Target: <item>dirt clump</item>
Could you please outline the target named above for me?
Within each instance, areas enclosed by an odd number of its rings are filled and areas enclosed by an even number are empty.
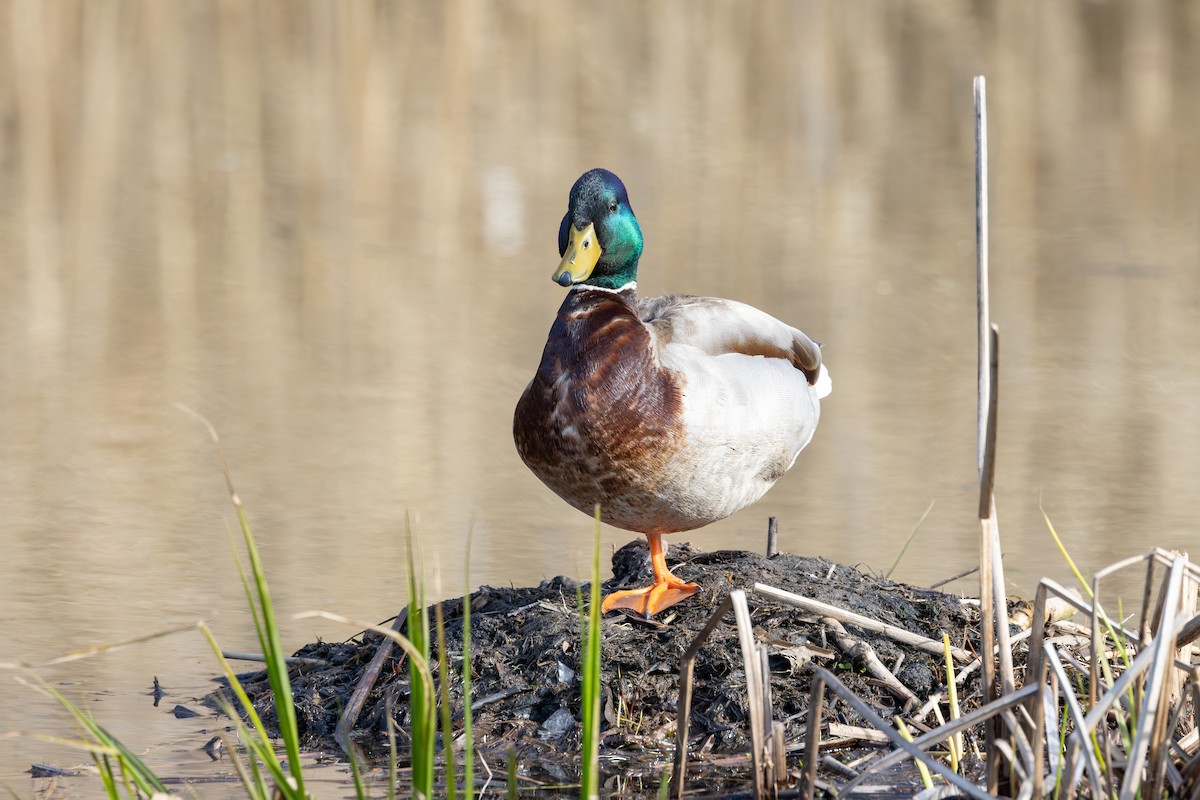
[[[703,552],[685,544],[670,547],[667,560],[676,576],[699,583],[700,592],[649,622],[620,611],[603,620],[602,669],[604,751],[669,751],[673,744],[680,658],[727,592],[760,582],[836,606],[940,641],[943,631],[955,646],[970,648],[977,639],[977,612],[953,596],[888,581],[823,559],[784,554],[771,557],[740,551]],[[482,750],[515,751],[522,762],[561,780],[569,777],[569,757],[579,750],[579,664],[581,628],[575,581],[558,576],[533,588],[482,587],[471,596],[472,704],[475,742]],[[748,594],[756,636],[769,644],[774,719],[784,721],[788,741],[800,741],[805,730],[811,656],[805,643],[834,651],[819,661],[888,720],[903,704],[841,651],[817,618],[800,610]],[[701,649],[696,664],[690,735],[692,746],[712,754],[745,752],[749,746],[745,673],[731,613]],[[340,714],[383,637],[369,633],[342,643],[312,643],[295,654],[327,665],[294,667],[292,681],[300,731],[310,747],[330,746]],[[383,667],[360,716],[353,737],[368,750],[384,743],[389,708],[401,733],[408,729],[409,672],[398,647]],[[872,646],[879,657],[917,697],[925,698],[944,682],[943,658],[847,624],[851,636]],[[453,713],[457,730],[462,721],[462,600],[443,602]],[[613,554],[614,577],[603,585],[604,591],[648,584],[651,576],[647,544],[639,539]],[[261,714],[273,725],[274,713],[265,672],[246,677],[247,688]],[[826,718],[854,725],[860,722],[847,706],[836,703],[826,709]],[[959,692],[965,708],[977,706],[981,686],[975,676]],[[432,662],[436,674],[436,636]]]

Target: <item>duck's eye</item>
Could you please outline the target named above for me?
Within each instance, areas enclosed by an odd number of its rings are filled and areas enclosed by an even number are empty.
[[[618,205],[617,201],[614,200],[609,203],[608,209],[610,213],[614,213],[617,211]]]

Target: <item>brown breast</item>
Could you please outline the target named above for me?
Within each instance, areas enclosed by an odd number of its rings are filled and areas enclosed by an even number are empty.
[[[514,420],[514,439],[522,459],[542,481],[576,508],[589,512],[596,502],[601,503],[606,520],[631,528],[620,520],[635,514],[639,503],[658,494],[659,479],[681,446],[683,435],[681,388],[656,359],[650,332],[639,318],[633,290],[617,293],[577,288],[567,295],[551,330],[537,374],[518,402]]]

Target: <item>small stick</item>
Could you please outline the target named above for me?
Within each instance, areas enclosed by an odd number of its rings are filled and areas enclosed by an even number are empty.
[[[891,741],[887,735],[874,728],[850,725],[831,721],[828,726],[828,732],[831,737],[857,740],[877,744],[887,744]],[[850,778],[857,777],[857,772],[851,771]]]
[[[389,637],[383,636],[371,661],[362,674],[338,723],[335,739],[345,752],[349,752],[349,734],[353,729],[362,710],[366,700],[378,677],[386,660],[392,651],[395,642]],[[398,613],[390,629],[398,633],[406,624],[408,610],[407,607]]]
[[[869,644],[851,637],[842,624],[837,620],[830,617],[822,617],[821,622],[832,629],[839,646],[847,656],[856,662],[861,661],[865,666],[868,672],[881,682],[904,702],[904,712],[906,713],[916,706],[919,701],[915,694],[899,681],[896,677],[882,662]]]
[[[975,566],[970,568],[950,577],[938,581],[929,585],[927,588],[933,590],[956,580],[967,577],[981,570],[979,566]]]
[[[680,662],[679,696],[676,721],[676,747],[673,771],[673,780],[678,800],[682,800],[687,759],[688,737],[695,660],[701,647],[732,607],[732,599],[727,595],[686,650]]]
[[[895,640],[940,656],[944,651],[942,643],[897,627],[818,601],[757,582],[752,589],[755,593],[786,604],[801,608],[819,616],[827,616],[844,623],[885,635]],[[957,661],[969,661],[975,658],[972,654],[960,648],[952,648],[951,652]]]
[[[825,690],[824,670],[818,669],[811,683],[810,689],[809,714],[805,745],[806,758],[803,787],[801,797],[805,800],[813,800],[817,783],[817,771],[819,760],[820,732]]]
[[[766,552],[766,557],[771,558],[778,555],[778,526],[776,517],[770,516],[768,524],[768,532]]]
[[[854,778],[858,775],[857,771],[844,764],[831,756],[823,756],[820,761],[826,768],[839,773],[845,777],[850,778]],[[884,738],[886,742],[886,737],[882,737]]]
[[[225,659],[256,662],[266,662],[266,658],[263,654],[245,652],[227,651],[222,650],[222,655]],[[295,656],[285,657],[285,662],[290,665],[294,665],[320,667],[328,666],[328,661],[321,659]]]

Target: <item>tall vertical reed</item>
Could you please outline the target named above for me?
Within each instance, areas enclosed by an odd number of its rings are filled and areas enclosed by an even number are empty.
[[[581,598],[581,623],[583,645],[581,649],[581,722],[582,726],[581,779],[580,797],[584,800],[593,800],[599,796],[599,739],[601,714],[600,705],[601,612],[600,593],[600,534],[601,512],[598,503],[594,510],[595,518],[591,580],[588,605],[585,616]]]

